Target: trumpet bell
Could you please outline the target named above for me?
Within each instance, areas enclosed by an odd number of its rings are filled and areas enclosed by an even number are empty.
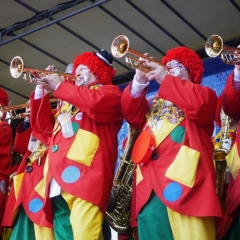
[[[220,55],[223,49],[223,41],[221,37],[217,35],[211,35],[207,40],[205,44],[205,50],[208,56],[214,58]]]
[[[154,62],[164,67],[164,69],[168,72],[169,72],[167,67],[166,66],[161,64],[157,61],[140,53],[135,50],[130,48],[129,45],[130,47],[129,39],[124,35],[118,35],[113,41],[111,47],[111,52],[114,57],[119,58],[123,57],[127,52],[128,54],[129,52],[130,56],[126,56],[125,61],[127,64],[129,66],[134,69],[138,69],[144,72],[148,72],[152,70],[150,67],[144,66],[146,65],[137,58],[142,58],[152,62]]]
[[[18,78],[20,77],[22,73],[24,68],[23,66],[24,66],[22,58],[18,56],[17,56],[13,58],[10,64],[10,73],[13,78]]]
[[[111,47],[111,52],[114,57],[119,58],[123,57],[128,51],[129,49],[129,41],[127,37],[123,35],[120,35],[116,37],[113,41]]]
[[[222,38],[218,35],[211,35],[207,40],[205,44],[205,50],[208,56],[212,58],[214,58],[220,55],[223,62],[227,64],[229,64],[240,65],[240,58],[236,55],[239,55],[240,53],[240,48],[236,48],[227,46],[223,44],[223,42]]]

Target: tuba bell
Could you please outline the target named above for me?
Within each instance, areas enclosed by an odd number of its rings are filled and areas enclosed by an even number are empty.
[[[131,159],[131,155],[134,142],[140,133],[140,131],[133,129],[129,124],[128,134],[128,138],[116,172],[114,178],[113,182],[113,186],[110,200],[108,209],[106,213],[106,219],[108,223],[116,232],[121,233],[128,233],[134,230],[130,225],[131,207],[132,191],[133,177],[135,166]]]
[[[144,63],[138,60],[139,56],[140,57],[147,60],[151,62],[154,62],[164,67],[164,68],[168,73],[168,67],[159,63],[159,62],[138,52],[137,51],[130,48],[129,39],[124,35],[118,35],[113,41],[111,45],[111,52],[113,56],[117,58],[121,58],[122,57],[128,53],[129,53],[133,56],[126,56],[125,62],[126,60],[127,65],[134,69],[138,69],[144,72],[148,72],[152,70],[150,67],[144,66]]]
[[[217,57],[221,55],[221,58],[223,62],[227,64],[240,65],[240,58],[239,58],[235,55],[240,53],[240,48],[236,48],[227,46],[224,45],[223,42],[222,38],[218,35],[211,35],[207,40],[205,44],[205,50],[208,56],[212,58],[213,58]]]
[[[37,84],[48,85],[44,80],[43,78],[48,74],[52,74],[55,73],[61,76],[65,76],[69,80],[77,81],[75,76],[71,74],[58,72],[54,71],[43,70],[35,68],[28,67],[24,66],[24,63],[21,57],[17,56],[15,56],[12,60],[10,64],[10,73],[13,78],[19,78],[23,72],[24,74],[24,78],[27,83],[32,83]]]

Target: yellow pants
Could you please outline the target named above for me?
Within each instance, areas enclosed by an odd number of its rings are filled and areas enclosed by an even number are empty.
[[[77,240],[85,240],[89,239],[94,240],[103,240],[102,229],[103,218],[103,214],[100,208],[97,206],[82,199],[76,197],[63,191],[62,190],[61,194],[64,199],[67,203],[69,207],[70,211],[70,222],[72,227],[74,239]]]

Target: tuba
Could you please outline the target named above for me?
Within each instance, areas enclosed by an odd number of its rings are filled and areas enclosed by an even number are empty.
[[[168,67],[159,63],[159,62],[138,52],[137,51],[130,48],[129,45],[130,47],[129,41],[127,37],[123,35],[118,35],[113,41],[111,45],[111,52],[113,56],[117,58],[121,58],[122,57],[128,53],[129,53],[133,56],[126,56],[125,62],[126,60],[127,65],[134,69],[138,69],[144,72],[148,72],[152,70],[150,67],[145,66],[143,62],[139,61],[140,60],[136,59],[140,57],[147,60],[151,62],[154,62],[164,67],[164,68],[168,73]]]
[[[37,84],[48,85],[45,81],[44,83],[44,78],[47,74],[51,74],[55,73],[61,76],[63,76],[67,77],[68,80],[71,80],[76,81],[76,77],[74,75],[66,73],[62,73],[54,71],[43,70],[24,66],[24,64],[22,58],[18,56],[17,56],[13,58],[10,64],[10,73],[13,78],[19,78],[23,72],[24,74],[24,78],[27,83],[32,83]]]
[[[229,64],[240,65],[240,58],[239,58],[235,55],[240,53],[240,48],[235,48],[223,45],[223,41],[221,37],[218,35],[211,35],[207,40],[205,44],[205,50],[208,56],[212,58],[214,58],[220,55],[221,55],[221,58],[224,63]]]
[[[116,232],[123,233],[128,233],[133,230],[130,225],[131,207],[132,189],[133,177],[135,166],[131,159],[131,155],[134,142],[140,133],[140,131],[134,129],[129,125],[128,133],[128,137],[124,151],[120,159],[120,162],[116,171],[113,182],[113,186],[110,200],[108,209],[106,213],[106,219],[108,223]]]

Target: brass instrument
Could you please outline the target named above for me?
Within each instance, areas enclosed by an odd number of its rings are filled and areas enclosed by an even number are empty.
[[[30,113],[23,112],[23,113],[16,114],[15,111],[15,110],[22,109],[29,107],[30,107],[30,103],[27,103],[18,105],[10,106],[4,106],[0,105],[0,112],[4,113],[3,114],[7,112],[10,114],[10,118],[13,119],[19,119],[24,118],[31,115],[30,114]],[[60,102],[59,101],[58,99],[50,99],[50,103]]]
[[[205,50],[208,56],[212,58],[214,58],[220,55],[221,55],[221,58],[224,63],[229,64],[240,65],[240,58],[239,58],[235,55],[240,53],[240,48],[236,48],[223,45],[223,41],[221,37],[218,35],[211,35],[207,40],[205,44]]]
[[[225,210],[225,202],[223,197],[224,193],[224,190],[227,167],[226,156],[231,152],[227,149],[223,147],[223,142],[225,139],[229,139],[229,132],[230,120],[229,116],[226,115],[225,121],[222,121],[222,126],[219,147],[216,149],[214,151],[213,157],[215,165],[216,179],[216,192],[220,202],[223,210]]]
[[[121,58],[122,57],[128,53],[132,54],[134,56],[126,56],[126,58],[125,60],[128,66],[132,67],[130,68],[138,69],[144,72],[148,72],[152,70],[150,67],[144,66],[144,63],[138,60],[136,57],[140,57],[147,60],[151,62],[154,62],[164,67],[168,73],[168,67],[164,65],[160,64],[161,63],[157,61],[152,58],[146,56],[134,50],[129,47],[130,46],[129,41],[127,37],[123,35],[118,35],[113,41],[111,45],[111,52],[113,56],[117,58]]]
[[[76,77],[72,74],[56,72],[56,71],[41,70],[41,69],[32,68],[24,66],[24,64],[22,58],[18,56],[17,56],[13,58],[10,64],[10,74],[11,74],[13,78],[19,78],[23,72],[24,74],[24,80],[28,83],[40,84],[44,85],[48,85],[44,80],[43,78],[48,74],[52,74],[55,73],[61,76],[65,76],[69,79],[67,80],[72,80],[76,81]]]
[[[120,162],[114,177],[112,192],[113,198],[110,199],[109,205],[113,206],[112,209],[108,209],[106,213],[106,219],[109,225],[116,231],[120,233],[128,233],[133,230],[130,225],[131,207],[132,189],[133,177],[135,166],[131,159],[131,156],[133,145],[140,132],[136,130],[129,126],[129,130],[128,137],[124,151],[120,159]]]

